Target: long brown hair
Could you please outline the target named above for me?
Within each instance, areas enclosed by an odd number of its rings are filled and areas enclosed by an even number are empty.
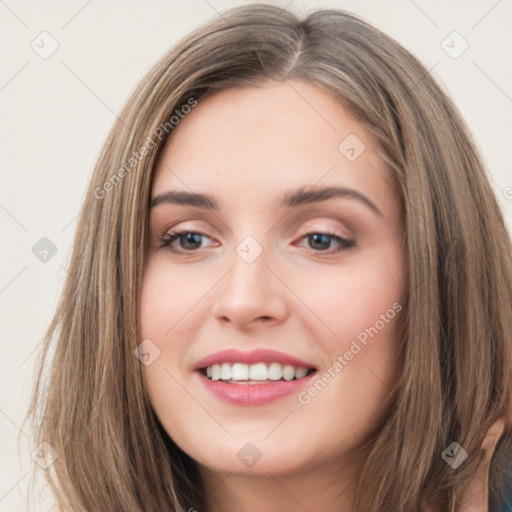
[[[147,234],[148,208],[153,172],[167,136],[155,137],[177,109],[224,88],[256,86],[267,80],[303,79],[337,97],[374,135],[393,174],[404,211],[409,289],[407,295],[402,369],[393,408],[386,422],[367,446],[355,502],[357,510],[417,512],[427,503],[455,512],[462,487],[474,473],[481,456],[480,446],[489,427],[501,417],[506,429],[493,458],[490,477],[491,504],[500,497],[512,440],[512,250],[502,215],[476,149],[458,111],[420,62],[393,40],[350,13],[339,10],[318,10],[301,19],[287,10],[259,3],[233,9],[196,30],[160,59],[135,90],[111,130],[94,171],[80,217],[68,273],[60,304],[46,335],[40,357],[35,389],[27,416],[35,424],[35,445],[46,441],[59,456],[44,474],[64,510],[142,512],[208,510],[195,462],[177,447],[163,430],[151,408],[134,350],[139,343],[137,312]],[[454,470],[440,455],[454,441],[469,453],[467,461]]]

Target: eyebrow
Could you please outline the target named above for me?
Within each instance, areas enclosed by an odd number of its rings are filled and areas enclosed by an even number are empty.
[[[287,192],[283,195],[279,204],[282,207],[287,207],[291,208],[323,201],[335,198],[343,198],[355,200],[367,206],[378,216],[383,217],[383,214],[373,201],[361,193],[354,189],[345,187],[331,187],[317,188],[303,187]],[[215,211],[219,211],[219,203],[213,196],[206,194],[175,190],[171,190],[153,197],[150,203],[150,209],[161,204],[177,204],[190,206]]]

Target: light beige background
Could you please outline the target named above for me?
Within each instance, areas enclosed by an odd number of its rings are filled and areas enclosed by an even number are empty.
[[[218,12],[241,3],[228,0],[151,1],[78,0],[37,2],[0,0],[0,143],[1,153],[0,196],[1,253],[0,278],[0,325],[2,356],[0,360],[0,512],[19,512],[27,509],[26,500],[33,446],[29,429],[24,429],[18,454],[16,440],[29,397],[36,350],[55,309],[64,277],[78,213],[88,179],[108,130],[129,94],[153,63],[175,42],[205,20],[218,16]],[[316,7],[341,7],[360,15],[396,39],[422,60],[453,98],[467,121],[488,166],[490,176],[510,229],[512,225],[512,60],[512,0],[436,0],[285,1],[274,3],[301,13]],[[469,43],[468,49],[455,60],[440,45],[455,30]],[[30,249],[43,237],[49,237],[59,251],[46,264],[37,259]],[[50,38],[41,43],[42,31],[47,31],[58,43],[57,51],[44,60],[32,49],[31,44],[50,48]],[[47,510],[49,499],[35,497],[31,511]],[[446,43],[460,49],[463,40],[451,37]]]

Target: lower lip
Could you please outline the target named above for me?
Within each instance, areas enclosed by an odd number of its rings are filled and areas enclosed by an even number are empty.
[[[209,379],[202,373],[198,372],[200,378],[207,390],[219,399],[229,403],[241,406],[263,405],[274,401],[280,398],[299,392],[309,382],[316,372],[314,372],[300,379],[288,381],[274,381],[264,384],[229,384],[219,380],[214,381]]]

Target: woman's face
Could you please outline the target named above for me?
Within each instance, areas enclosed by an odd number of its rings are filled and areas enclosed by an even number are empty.
[[[201,101],[174,129],[159,162],[154,179],[150,217],[150,241],[144,273],[139,316],[144,358],[143,370],[153,408],[170,437],[206,470],[246,474],[290,474],[318,467],[327,470],[350,460],[349,452],[363,443],[388,412],[387,401],[400,364],[399,327],[404,315],[405,263],[402,251],[402,221],[398,198],[389,172],[370,133],[333,97],[305,81],[270,82],[260,87],[223,90]],[[173,240],[169,234],[174,231],[186,232]]]

